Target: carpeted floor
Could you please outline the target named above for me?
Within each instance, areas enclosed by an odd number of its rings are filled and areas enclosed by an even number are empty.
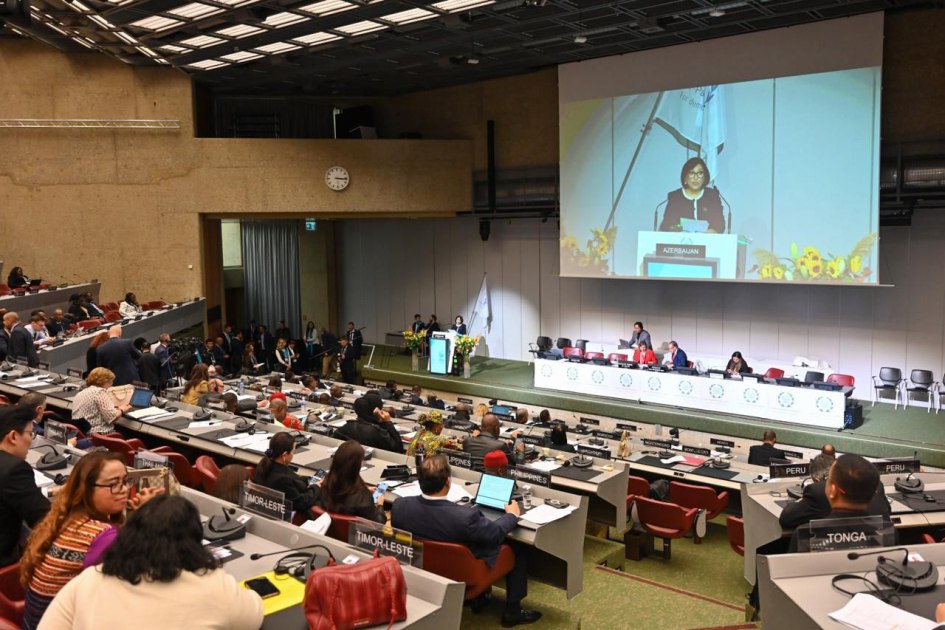
[[[729,547],[724,521],[709,523],[706,539],[698,546],[690,539],[674,541],[671,561],[665,561],[659,556],[645,558],[641,561],[625,560],[623,571],[598,565],[605,560],[612,562],[623,557],[623,543],[590,537],[585,538],[584,590],[569,602],[559,590],[531,581],[526,606],[543,612],[543,619],[534,627],[545,629],[689,629],[756,628],[757,624],[745,623],[745,594],[749,587],[742,577],[742,558]],[[504,600],[504,592],[496,587],[491,607],[477,616],[465,607],[462,624],[464,630],[497,627]]]
[[[420,372],[411,372],[410,355],[398,354],[394,348],[378,346],[371,367],[361,367],[364,378],[378,383],[394,378],[401,384],[418,384],[422,387],[468,395],[508,400],[530,405],[556,408],[652,424],[662,424],[686,429],[754,439],[759,439],[757,421],[742,417],[651,405],[643,406],[620,400],[547,390],[536,390],[533,386],[533,366],[529,362],[479,357],[473,357],[471,379],[430,375],[423,359]],[[904,457],[917,452],[922,462],[930,466],[945,467],[945,423],[919,403],[905,411],[890,404],[878,404],[873,408],[868,401],[861,401],[864,408],[864,424],[856,430],[840,432],[777,422],[765,422],[777,429],[780,443],[816,448],[829,441],[841,452],[852,452],[874,457]],[[866,383],[855,392],[862,396],[869,396],[869,387]]]

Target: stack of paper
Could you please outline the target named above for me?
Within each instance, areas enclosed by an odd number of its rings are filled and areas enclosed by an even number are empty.
[[[927,619],[892,606],[883,602],[871,595],[863,593],[857,593],[842,609],[828,614],[831,618],[840,623],[859,630],[893,630],[898,629],[921,630],[931,630],[936,627],[936,623]]]
[[[537,525],[543,525],[565,517],[578,508],[575,506],[569,506],[565,508],[557,508],[545,504],[527,511],[521,518]]]

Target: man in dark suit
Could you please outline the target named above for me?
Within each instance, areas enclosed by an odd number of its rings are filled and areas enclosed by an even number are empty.
[[[669,352],[666,354],[665,362],[671,365],[672,368],[684,367],[688,367],[688,358],[686,352],[679,348],[676,341],[670,341],[668,345]]]
[[[71,324],[66,319],[62,309],[58,308],[54,310],[52,315],[46,325],[49,335],[53,337],[57,337],[61,334],[65,334]]]
[[[451,483],[451,471],[445,455],[438,455],[424,460],[418,471],[418,479],[422,495],[398,499],[392,506],[392,527],[408,530],[421,539],[466,545],[476,557],[492,568],[502,553],[508,554],[502,545],[508,534],[517,526],[520,510],[516,502],[505,506],[505,514],[494,521],[483,515],[477,508],[455,504],[447,499]],[[502,617],[502,627],[508,627],[536,622],[541,616],[540,612],[523,609],[520,604],[527,595],[527,569],[525,552],[516,544],[509,544],[515,557],[515,565],[506,577],[507,601]],[[474,609],[484,605],[488,599],[484,597],[473,603]]]
[[[356,330],[354,322],[348,322],[347,329],[345,336],[348,340],[349,345],[352,349],[354,353],[354,357],[356,360],[360,358],[362,354],[363,336],[360,330]]]
[[[774,447],[777,441],[775,431],[771,430],[766,430],[763,436],[763,444],[751,446],[749,452],[748,463],[754,465],[768,467],[772,458],[784,459],[785,455],[783,451]]]
[[[104,311],[95,302],[92,292],[87,292],[84,294],[85,302],[85,306],[89,313],[90,317],[104,318]]]
[[[337,358],[343,381],[349,384],[355,384],[357,377],[357,372],[355,351],[349,343],[347,337],[343,337],[339,340],[340,346],[338,352]]]
[[[230,335],[229,348],[229,371],[231,374],[238,375],[242,368],[242,359],[245,348],[245,345],[243,340],[244,336],[241,330],[234,335]]]
[[[38,356],[34,342],[33,336],[25,327],[20,324],[18,313],[12,311],[5,314],[3,320],[3,324],[8,336],[7,359],[12,362],[18,359],[26,359],[30,367],[37,367],[39,362]]]
[[[122,329],[120,325],[114,325],[108,331],[109,339],[97,349],[97,366],[107,368],[115,374],[114,386],[129,384],[139,379],[137,363],[142,355],[134,346],[131,340],[121,339]]]
[[[275,349],[275,342],[274,338],[265,325],[260,324],[255,332],[254,337],[255,347],[257,359],[262,362],[266,363],[266,366],[271,365],[273,353]]]
[[[812,460],[810,468],[810,475],[814,482],[804,486],[802,497],[796,501],[785,506],[779,517],[779,522],[784,529],[794,529],[813,520],[826,518],[831,513],[831,505],[827,496],[826,479],[835,460],[831,457],[821,454]],[[891,507],[887,500],[883,486],[880,481],[866,509],[869,515],[881,516],[889,520],[891,513]]]
[[[521,454],[524,450],[524,445],[521,445],[521,452],[514,453],[508,441],[499,438],[500,424],[496,415],[492,413],[486,413],[482,419],[480,432],[470,437],[463,443],[463,450],[481,461],[489,452],[500,450],[506,455],[509,461],[521,463]],[[517,437],[518,432],[512,436]]]
[[[46,515],[51,505],[36,485],[32,468],[25,460],[34,434],[33,420],[36,410],[25,405],[9,405],[0,408],[0,566],[6,566],[17,562],[20,556],[18,545],[24,524],[32,528]]]
[[[138,364],[139,380],[148,384],[151,389],[155,394],[159,394],[163,384],[161,373],[161,361],[156,354],[150,352],[150,345],[144,337],[139,337],[134,340],[134,346],[141,354]]]
[[[422,319],[421,314],[415,314],[413,323],[411,327],[413,334],[418,334],[426,328],[426,323]]]
[[[159,342],[153,353],[159,361],[160,367],[160,375],[162,386],[173,378],[173,366],[171,362],[169,347],[171,339],[169,333],[161,333],[159,336]]]

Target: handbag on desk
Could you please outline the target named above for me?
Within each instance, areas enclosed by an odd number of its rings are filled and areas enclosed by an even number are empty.
[[[406,586],[402,569],[394,557],[376,557],[351,565],[336,565],[332,559],[327,566],[312,572],[306,585],[303,606],[310,630],[349,630],[386,624],[388,628],[395,622],[406,620]]]

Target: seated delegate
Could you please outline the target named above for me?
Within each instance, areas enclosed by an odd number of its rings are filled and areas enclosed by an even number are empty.
[[[294,511],[307,514],[311,507],[318,503],[320,491],[314,486],[310,485],[309,480],[300,476],[288,466],[294,457],[295,445],[295,439],[287,431],[274,434],[269,442],[269,446],[264,455],[258,462],[252,482],[284,493],[286,500],[291,502]]]
[[[14,563],[19,559],[19,542],[23,525],[33,528],[49,512],[50,504],[36,485],[33,470],[26,460],[35,432],[33,420],[35,415],[32,409],[24,405],[0,405],[0,568]]]
[[[771,430],[766,430],[763,436],[763,444],[751,446],[749,450],[748,463],[754,465],[768,467],[772,458],[779,459],[785,459],[785,453],[781,450],[774,447],[777,441],[776,431]]]
[[[478,509],[452,503],[447,497],[451,483],[451,470],[445,456],[439,455],[424,460],[417,471],[422,496],[400,498],[392,504],[392,526],[412,532],[417,538],[466,545],[475,557],[483,561],[490,567],[494,565],[503,549],[506,536],[516,527],[520,513],[518,504],[513,502],[506,506],[504,515],[493,521],[482,514]],[[525,552],[518,544],[509,544],[515,557],[514,569],[506,576],[507,599],[501,622],[504,627],[536,622],[541,616],[540,612],[523,609],[520,602],[527,596],[527,569]],[[474,603],[474,609],[486,604],[488,596],[480,596],[480,600]]]
[[[64,487],[57,494],[49,513],[36,527],[30,536],[20,566],[21,580],[25,587],[25,609],[22,624],[23,630],[35,630],[53,599],[65,585],[87,567],[99,563],[105,550],[113,541],[129,501],[130,483],[123,458],[120,454],[107,452],[93,452],[82,457],[72,470]],[[131,506],[136,508],[163,490],[150,489],[139,494]]]
[[[366,447],[372,447],[403,454],[404,449],[402,440],[391,420],[390,414],[382,409],[382,400],[376,396],[364,396],[357,399],[354,404],[356,418],[348,421],[341,427],[335,431],[332,437],[343,440],[353,439]]]
[[[105,554],[102,566],[85,570],[61,590],[47,610],[40,627],[44,630],[55,630],[132,627],[143,630],[171,628],[226,628],[230,630],[255,630],[263,624],[263,604],[258,594],[241,586],[221,565],[201,542],[203,531],[198,510],[186,498],[161,495],[133,514]]]
[[[655,354],[645,341],[641,341],[634,352],[632,360],[641,365],[657,365],[657,360]]]
[[[116,405],[115,400],[107,390],[114,384],[115,374],[102,366],[91,370],[86,380],[87,387],[80,391],[73,400],[71,413],[72,423],[79,427],[90,426],[90,433],[105,434],[113,432],[115,428],[114,423],[123,413],[131,410],[131,405],[127,403],[120,405]]]
[[[753,371],[744,360],[741,351],[734,351],[726,367],[726,372],[731,375],[739,376],[743,373],[750,373]]]
[[[384,498],[383,493],[375,502],[372,492],[360,476],[365,454],[362,446],[354,440],[348,440],[339,446],[333,457],[329,471],[321,483],[320,504],[328,512],[357,516],[380,523],[386,523],[386,515],[384,511]]]

